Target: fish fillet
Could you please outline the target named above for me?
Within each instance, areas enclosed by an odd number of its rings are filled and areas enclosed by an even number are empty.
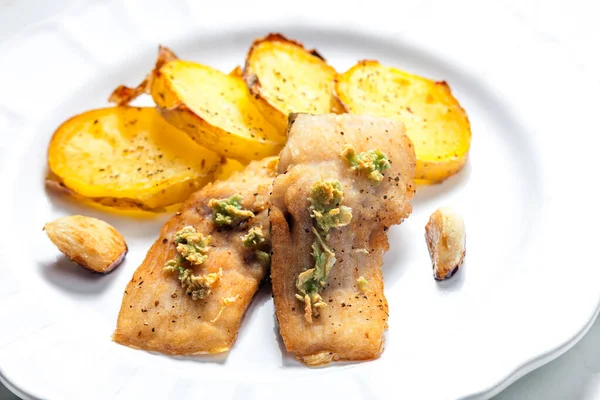
[[[268,267],[254,256],[253,250],[243,246],[241,238],[250,228],[261,225],[267,236],[269,231],[267,209],[269,192],[276,173],[277,158],[272,157],[261,161],[252,162],[243,171],[233,174],[229,179],[210,184],[194,194],[182,207],[180,211],[163,226],[159,237],[147,254],[145,259],[135,272],[125,290],[114,336],[115,341],[126,346],[176,355],[186,355],[223,352],[229,350],[235,340],[242,317],[261,281],[267,273]],[[187,226],[191,226],[204,235],[212,235],[208,258],[202,265],[193,267],[197,274],[216,273],[221,269],[223,274],[207,298],[195,300],[185,292],[175,274],[164,271],[165,264],[177,254],[173,240],[175,233]],[[208,205],[209,200],[226,198],[239,193],[243,198],[241,206],[254,212],[256,216],[240,226],[232,228],[217,228],[213,221],[213,211]]]
[[[348,114],[315,116],[299,114],[290,116],[287,143],[280,154],[280,160],[271,198],[270,210],[273,250],[271,273],[277,319],[286,348],[304,363],[313,365],[338,360],[366,360],[378,357],[383,347],[383,332],[387,328],[388,306],[384,294],[381,268],[383,255],[389,248],[386,231],[392,225],[399,223],[411,213],[409,200],[415,192],[414,183],[415,156],[412,144],[401,122],[376,117],[358,116]],[[321,293],[325,306],[310,323],[307,319],[304,303],[296,298],[296,280],[299,274],[314,265],[311,246],[315,237],[308,199],[311,186],[317,181],[338,179],[344,190],[343,205],[352,208],[352,218],[349,225],[330,230],[328,242],[337,259],[330,272],[328,283]],[[390,168],[384,171],[382,180],[378,185],[363,174],[351,169],[346,159],[340,155],[346,145],[352,145],[358,153],[380,148],[389,157]],[[365,287],[358,283],[360,276],[366,279]]]

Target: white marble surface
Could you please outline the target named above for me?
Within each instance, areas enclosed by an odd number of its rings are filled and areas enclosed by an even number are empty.
[[[596,21],[599,14],[596,2],[581,0],[564,1],[552,0],[543,1],[539,0],[522,1],[518,0],[507,0],[502,4],[520,19],[524,26],[530,27],[532,35],[541,35],[548,41],[568,49],[570,54],[582,71],[600,71],[600,31]],[[571,350],[551,363],[521,378],[496,397],[503,400],[514,399],[553,400],[568,399],[600,399],[600,320],[598,320],[583,339]],[[19,29],[62,10],[70,1],[66,0],[40,1],[28,0],[0,0],[0,40],[14,33]],[[17,399],[8,390],[0,385],[0,400]],[[0,119],[0,132],[7,128]],[[600,82],[600,75],[596,74],[591,77]],[[0,158],[6,149],[0,148]],[[593,130],[598,128],[590,127],[590,135]]]

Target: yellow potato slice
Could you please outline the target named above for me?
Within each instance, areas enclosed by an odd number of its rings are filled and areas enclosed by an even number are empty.
[[[286,130],[288,115],[293,112],[298,113],[324,114],[332,112],[341,112],[342,109],[333,93],[333,85],[336,72],[316,50],[306,50],[301,43],[290,40],[279,34],[270,34],[265,37],[257,40],[252,45],[247,55],[243,73],[245,81],[252,94],[256,105],[269,121],[280,130]]]
[[[127,104],[143,92],[150,93],[163,118],[174,126],[184,131],[197,143],[225,157],[235,159],[245,163],[268,156],[277,155],[285,143],[285,129],[277,129],[266,120],[254,104],[238,68],[228,75],[207,66],[196,63],[180,60],[167,48],[161,46],[155,68],[137,88],[118,87],[108,100],[120,105]]]
[[[344,73],[339,75],[335,84],[335,92],[347,112],[401,119],[407,129],[407,134],[413,142],[417,159],[416,179],[424,183],[440,182],[461,170],[467,159],[471,138],[470,124],[467,115],[453,95],[446,82],[438,82],[410,74],[394,68],[383,66],[376,61],[361,61]]]
[[[48,150],[49,182],[81,196],[94,200],[104,205],[113,205],[117,207],[157,210],[185,200],[194,192],[213,179],[215,172],[220,169],[221,159],[217,154],[198,145],[185,134],[162,119],[155,108],[113,107],[84,112],[68,120],[59,127],[52,137]]]

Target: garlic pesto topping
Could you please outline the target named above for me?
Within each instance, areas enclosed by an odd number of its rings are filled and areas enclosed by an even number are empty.
[[[252,211],[244,209],[241,204],[242,196],[237,194],[228,198],[222,199],[211,199],[207,205],[213,209],[213,220],[217,226],[233,226],[245,221],[255,216]]]
[[[348,144],[344,146],[344,147],[340,155],[347,160],[353,170],[366,175],[371,180],[378,184],[383,180],[383,171],[391,167],[388,156],[383,152],[376,148],[363,152],[357,154],[353,146]]]
[[[305,318],[310,324],[313,317],[318,317],[322,308],[327,307],[320,294],[326,285],[331,270],[336,262],[336,256],[328,244],[330,229],[343,227],[349,224],[352,218],[352,211],[350,207],[342,205],[344,195],[341,183],[335,179],[317,181],[312,185],[308,199],[310,204],[309,209],[313,222],[312,232],[314,236],[312,247],[312,254],[314,261],[314,266],[300,273],[296,281],[297,294],[296,298],[304,303]]]
[[[176,246],[177,253],[176,257],[168,261],[164,266],[164,270],[170,273],[177,272],[181,286],[194,300],[203,299],[209,296],[212,288],[220,279],[222,274],[221,268],[218,273],[211,273],[203,275],[195,275],[192,267],[201,265],[208,259],[209,245],[211,240],[211,236],[205,236],[189,225],[176,232],[173,242]]]
[[[265,236],[263,232],[263,227],[259,225],[251,228],[248,230],[247,234],[241,236],[242,243],[244,247],[254,249],[256,258],[260,263],[266,266],[270,265],[270,244],[269,240]]]

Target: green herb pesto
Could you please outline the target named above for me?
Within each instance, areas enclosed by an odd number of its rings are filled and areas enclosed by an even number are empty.
[[[353,146],[351,145],[346,145],[343,149],[341,156],[345,158],[349,162],[351,169],[366,174],[368,178],[378,183],[382,181],[383,177],[382,171],[390,168],[390,163],[387,155],[378,149],[374,149],[357,154]]]
[[[244,210],[241,204],[242,196],[237,194],[227,198],[218,200],[216,199],[211,199],[207,205],[213,209],[213,219],[216,225],[221,226],[231,226],[236,225],[249,219],[250,218],[254,217],[254,213],[249,210]]]
[[[179,266],[174,266],[169,264],[169,261],[165,266],[165,270],[169,272],[178,272],[178,278],[181,284],[181,287],[185,290],[186,294],[191,296],[193,300],[203,299],[209,296],[215,283],[219,281],[222,275],[222,270],[220,269],[218,273],[211,273],[204,275],[194,275],[193,270]]]
[[[211,292],[211,287],[221,278],[221,270],[217,273],[212,273],[204,275],[194,275],[192,267],[203,264],[208,257],[209,244],[212,237],[203,235],[190,226],[186,226],[175,234],[173,242],[176,246],[177,253],[176,257],[168,261],[164,266],[164,270],[171,273],[177,272],[181,286],[194,300],[206,298]]]
[[[299,299],[303,300],[306,295],[310,295],[319,291],[327,285],[327,278],[336,260],[335,254],[325,242],[317,231],[313,226],[312,230],[315,235],[315,239],[312,245],[312,254],[315,263],[313,268],[303,271],[298,277],[296,285],[300,295]]]
[[[317,181],[311,188],[311,193],[308,199],[310,204],[309,209],[313,222],[312,232],[315,238],[312,245],[312,254],[315,266],[300,273],[296,281],[297,293],[296,298],[305,303],[305,318],[310,324],[313,316],[318,316],[322,308],[326,307],[326,303],[321,298],[320,293],[327,284],[329,274],[336,261],[335,254],[327,243],[329,237],[328,233],[331,228],[338,228],[349,224],[352,218],[352,212],[351,208],[341,205],[344,197],[342,186],[338,180]]]
[[[256,257],[260,263],[266,266],[269,266],[271,262],[271,258],[269,253],[264,251],[258,250],[256,250],[255,253]]]
[[[243,242],[244,247],[251,248],[255,250],[255,255],[258,261],[262,264],[267,266],[270,265],[270,245],[268,240],[264,237],[262,226],[256,226],[251,228],[246,235],[241,236],[242,244]]]
[[[263,234],[262,228],[261,226],[257,226],[250,229],[246,235],[242,236],[242,240],[244,247],[257,248],[262,245],[266,242],[266,240]]]
[[[201,265],[208,257],[209,245],[211,238],[210,236],[205,237],[190,226],[186,226],[175,234],[174,241],[178,254],[193,265]]]
[[[341,184],[338,180],[317,181],[311,188],[311,194],[309,198],[311,216],[315,219],[316,224],[319,229],[326,234],[332,228],[341,227],[349,224],[352,217],[351,208],[341,205],[344,196]]]

